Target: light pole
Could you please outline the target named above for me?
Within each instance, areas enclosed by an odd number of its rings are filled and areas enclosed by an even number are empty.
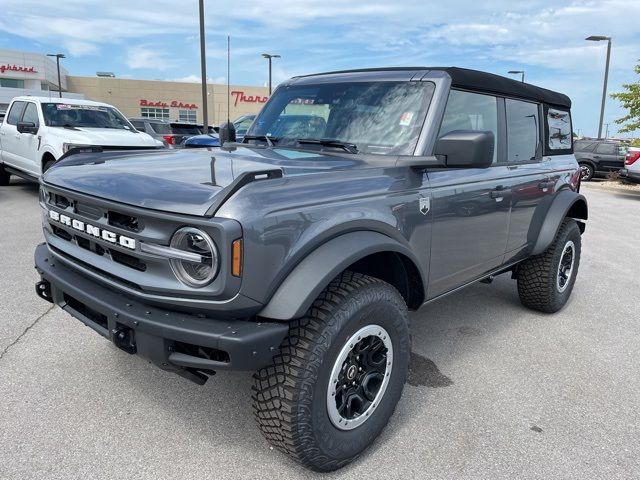
[[[47,54],[47,56],[54,57],[56,57],[57,70],[58,84],[59,98],[62,98],[61,82],[60,67],[60,59],[62,58],[66,58],[64,54],[60,53],[55,53],[57,54]]]
[[[520,74],[521,76],[521,82],[524,82],[525,75],[525,71],[521,70],[511,70],[507,72],[510,74]]]
[[[275,58],[281,58],[281,56],[272,54],[263,53],[262,56],[268,60],[269,80],[269,96],[271,95],[272,91],[272,59]]]
[[[203,107],[202,111],[203,115],[203,133],[208,135],[208,101],[207,88],[206,65],[205,31],[204,18],[204,0],[199,0],[200,45],[201,67],[202,101]]]
[[[603,87],[603,91],[601,105],[600,117],[598,131],[598,138],[602,138],[602,133],[604,114],[606,97],[608,77],[609,67],[610,62],[611,44],[611,37],[605,36],[590,36],[585,39],[591,41],[607,41],[607,53]]]

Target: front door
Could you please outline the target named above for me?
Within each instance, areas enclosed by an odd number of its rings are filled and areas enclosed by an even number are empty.
[[[17,124],[20,120],[26,103],[22,101],[14,101],[3,122],[0,126],[0,141],[2,160],[6,165],[12,166],[23,170],[25,166],[24,162],[18,152],[19,139],[21,135],[17,130]]]
[[[451,90],[440,129],[439,136],[455,130],[471,130],[492,131],[496,139],[493,166],[487,168],[443,169],[432,169],[427,173],[431,190],[433,217],[428,298],[433,298],[479,278],[502,265],[507,242],[511,201],[511,173],[504,160],[502,128],[499,128],[498,99],[494,96],[463,91]]]
[[[16,154],[20,163],[22,168],[26,171],[36,175],[40,174],[40,156],[39,149],[41,140],[38,133],[18,133],[16,148]],[[20,121],[33,123],[37,127],[41,126],[38,114],[38,109],[36,104],[32,102],[27,102]]]

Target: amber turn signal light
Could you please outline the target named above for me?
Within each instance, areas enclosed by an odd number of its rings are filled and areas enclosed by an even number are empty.
[[[236,277],[240,277],[242,272],[242,239],[238,239],[232,242],[232,275]]]

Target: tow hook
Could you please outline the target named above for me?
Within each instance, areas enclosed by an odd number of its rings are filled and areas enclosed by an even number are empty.
[[[41,281],[36,283],[35,287],[37,295],[41,298],[48,302],[53,303],[53,299],[51,293],[51,286],[49,282],[45,280],[41,280]]]
[[[134,331],[130,328],[121,326],[112,330],[114,344],[119,348],[130,354],[135,354],[137,349],[134,339]]]

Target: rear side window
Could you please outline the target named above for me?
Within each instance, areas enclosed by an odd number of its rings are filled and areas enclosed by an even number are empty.
[[[596,148],[595,153],[603,154],[614,155],[618,154],[618,147],[616,144],[610,143],[600,143]]]
[[[15,101],[12,105],[10,110],[6,118],[6,122],[12,125],[16,125],[20,118],[22,114],[25,104],[25,102],[21,101]]]
[[[169,124],[161,123],[150,123],[150,125],[153,131],[158,134],[172,134],[171,126]]]
[[[439,134],[440,137],[454,130],[471,130],[492,131],[497,143],[498,141],[497,98],[493,96],[456,90],[451,89],[443,118]],[[494,154],[493,163],[497,162],[497,145],[494,145]]]
[[[546,116],[548,135],[548,147],[550,151],[567,150],[571,150],[572,132],[571,120],[569,112],[555,108],[549,107]]]
[[[509,163],[515,163],[533,161],[541,157],[539,111],[538,104],[510,99],[505,99],[506,114],[507,136],[507,156]]]
[[[596,144],[594,142],[576,141],[578,142],[574,142],[574,150],[577,151],[590,152],[594,150]]]
[[[37,107],[35,103],[27,102],[22,119],[23,122],[32,122],[35,126],[39,126],[39,120],[38,116]]]

